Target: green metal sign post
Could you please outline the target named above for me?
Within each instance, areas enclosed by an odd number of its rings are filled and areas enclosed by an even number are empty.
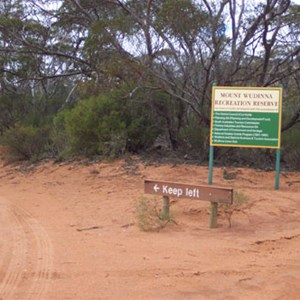
[[[276,154],[276,166],[275,170],[276,174],[275,177],[276,175],[275,182],[275,189],[278,190],[279,188],[280,172],[280,155],[281,149],[279,149],[281,148],[277,149]]]
[[[216,202],[211,202],[211,206],[210,211],[211,209],[210,216],[210,228],[216,228],[217,226],[217,219],[218,207],[218,203]],[[215,147],[211,146],[209,148],[209,175],[208,184],[211,185],[212,185],[213,172],[213,164],[214,148]]]
[[[212,185],[213,171],[213,162],[214,152],[214,148],[215,147],[211,146],[209,148],[209,173],[208,184]]]

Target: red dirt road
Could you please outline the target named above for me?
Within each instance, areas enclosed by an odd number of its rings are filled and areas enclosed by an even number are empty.
[[[300,173],[282,173],[280,191],[274,191],[274,172],[264,172],[248,169],[231,169],[238,173],[236,179],[228,181],[223,178],[221,169],[214,169],[214,184],[232,187],[248,196],[249,201],[244,210],[233,215],[231,229],[223,216],[218,217],[218,228],[209,230],[209,202],[180,199],[171,199],[171,208],[176,224],[169,224],[162,230],[155,232],[145,232],[138,229],[135,202],[143,196],[143,179],[172,181],[193,184],[206,184],[208,172],[206,167],[184,165],[146,165],[134,157],[131,161],[100,162],[89,165],[81,163],[64,164],[44,163],[34,166],[0,166],[0,300],[24,299],[28,300],[99,299],[184,299],[231,299],[272,299],[291,300],[300,299]]]

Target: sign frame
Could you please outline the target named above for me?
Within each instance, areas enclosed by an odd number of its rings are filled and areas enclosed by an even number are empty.
[[[181,198],[208,201],[218,203],[225,203],[232,204],[233,200],[233,188],[223,187],[217,186],[199,185],[195,185],[173,182],[148,180],[144,180],[144,192],[147,194],[161,195],[166,197]]]
[[[282,87],[241,87],[219,86],[214,85],[212,88],[212,104],[211,113],[210,136],[210,146],[253,148],[264,148],[279,149],[281,141],[282,98]],[[234,125],[237,122],[242,128]],[[218,134],[219,139],[214,138]],[[268,137],[271,133],[272,137]]]
[[[222,86],[218,87],[216,83],[213,83],[212,90],[212,97],[211,120],[210,134],[209,157],[209,165],[208,184],[212,185],[213,173],[213,164],[214,150],[214,146],[234,147],[263,148],[272,148],[276,149],[276,154],[275,175],[275,190],[279,190],[280,170],[280,155],[281,151],[280,146],[281,133],[282,111],[282,105],[283,85],[281,84],[277,87],[236,87]],[[227,89],[234,88],[239,90],[243,90],[247,89],[249,90],[253,89],[257,90],[259,89],[261,90],[266,89],[270,90],[271,89],[275,90],[275,89],[279,90],[280,95],[278,105],[279,105],[278,118],[278,136],[277,138],[278,142],[276,146],[270,147],[261,146],[246,145],[248,146],[237,144],[214,144],[212,138],[213,140],[213,119],[215,111],[214,106],[215,96],[215,92],[217,88]],[[212,204],[212,209],[216,210]]]

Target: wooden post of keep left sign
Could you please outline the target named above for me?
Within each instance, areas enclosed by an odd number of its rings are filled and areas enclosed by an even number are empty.
[[[162,216],[163,220],[165,220],[169,219],[169,215],[170,209],[169,205],[170,201],[168,196],[163,196],[163,201],[162,212]]]
[[[218,203],[216,202],[211,202],[211,207],[210,218],[210,222],[209,227],[212,228],[217,228],[217,219],[218,207]]]

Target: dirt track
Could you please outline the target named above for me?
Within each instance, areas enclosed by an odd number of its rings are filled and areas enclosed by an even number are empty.
[[[209,207],[208,202],[172,199],[171,208],[176,224],[169,224],[160,232],[143,232],[137,226],[134,203],[143,196],[143,180],[147,178],[195,184],[207,184],[207,167],[180,165],[144,165],[136,158],[130,161],[102,162],[87,166],[81,163],[65,164],[55,164],[49,162],[29,167],[8,165],[0,168],[0,300],[29,299],[184,299],[300,299],[300,173],[282,173],[280,191],[274,191],[274,173],[245,169],[234,169],[238,178],[228,181],[223,178],[221,169],[214,169],[214,184],[231,186],[247,195],[250,200],[243,212],[237,212],[233,217],[232,228],[228,228],[228,222],[220,215],[217,229],[208,229]]]

